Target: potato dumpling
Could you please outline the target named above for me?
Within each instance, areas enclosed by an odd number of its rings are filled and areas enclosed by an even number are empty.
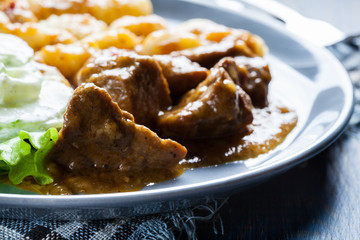
[[[36,59],[46,64],[51,66],[55,66],[70,82],[72,78],[76,73],[83,65],[90,56],[89,50],[85,47],[80,45],[78,42],[74,44],[59,44],[46,46],[40,50],[37,54]]]
[[[98,19],[102,20],[109,24],[116,19],[123,16],[128,15],[138,16],[151,14],[153,10],[152,5],[150,0],[29,0],[30,8],[38,19],[44,19],[48,18],[51,14],[60,15],[66,13],[89,13],[94,16]]]
[[[21,38],[29,44],[35,51],[41,49],[43,46],[56,44],[57,43],[73,43],[76,39],[72,34],[65,30],[59,29],[55,29],[51,28],[39,23],[27,22],[23,24],[17,23],[12,23],[6,22],[6,18],[2,15],[0,18],[0,32],[3,33],[12,34],[17,36]]]
[[[5,25],[11,23],[10,19],[9,18],[5,13],[0,11],[0,23],[1,25]]]
[[[138,40],[137,36],[128,30],[124,29],[109,29],[109,30],[98,33],[93,34],[87,37],[82,40],[82,43],[96,49],[105,49],[111,47],[121,48],[126,49],[132,49],[138,44]]]
[[[235,46],[239,49],[247,56],[264,56],[268,51],[268,49],[264,42],[260,37],[245,30],[229,28],[229,27],[219,24],[207,19],[191,19],[177,26],[177,30],[180,32],[189,32],[195,34],[199,39],[202,45],[211,45],[215,43],[219,43],[225,41],[235,41]]]
[[[153,15],[141,16],[136,17],[134,16],[125,16],[118,19],[113,22],[110,26],[110,28],[125,28],[136,34],[136,35],[145,37],[146,36],[152,32],[166,28],[166,23],[165,19],[157,15],[151,14]]]
[[[242,48],[244,51],[244,55],[247,56],[257,56],[261,57],[265,56],[268,52],[269,51],[267,46],[262,38],[245,30],[237,29],[233,29],[231,33],[232,34],[223,39],[225,40],[230,39],[236,39],[236,45],[238,48]],[[250,54],[245,54],[247,52]]]
[[[151,14],[153,11],[152,4],[150,0],[100,0],[102,1],[96,0],[87,0],[86,2],[87,8],[87,12],[99,19],[105,21],[108,25],[116,19],[126,15],[139,16]]]
[[[225,37],[231,34],[232,29],[223,25],[219,24],[207,19],[191,19],[179,25],[177,28],[180,31],[190,32],[195,34],[199,36],[199,38],[205,45],[207,41],[214,42],[219,42]]]
[[[71,82],[74,76],[92,54],[96,54],[97,50],[113,47],[125,49],[133,49],[138,43],[137,37],[131,32],[125,29],[113,29],[105,31],[99,33],[95,33],[83,39],[71,44],[59,44],[46,46],[36,53],[36,60],[49,65],[57,67],[62,74]]]
[[[186,21],[178,25],[176,28],[182,31],[190,32],[199,35],[206,33],[212,32],[217,31],[215,32],[222,31],[229,31],[230,28],[207,19],[195,18]]]
[[[68,31],[74,35],[77,39],[81,39],[91,34],[106,30],[108,26],[102,21],[97,19],[89,14],[64,14],[60,15],[51,15],[48,19],[40,21],[45,25],[50,27],[60,29],[64,29]]]
[[[11,2],[11,0],[4,0],[0,1],[0,11],[4,11],[7,7],[8,8]]]
[[[28,0],[30,7],[30,8],[35,15],[38,19],[45,19],[54,14],[56,15],[60,15],[66,13],[85,13],[86,11],[86,0]]]
[[[30,8],[29,4],[27,0],[5,0],[7,1],[2,1],[0,4],[0,10],[4,12],[9,17],[10,21],[14,23],[17,22],[21,23],[28,22],[36,22],[37,20],[36,16],[33,13]]]
[[[183,32],[164,30],[160,30],[151,33],[145,38],[139,51],[142,54],[150,55],[161,54],[169,54],[170,52],[182,50],[196,47],[201,45],[200,41],[196,35],[192,33],[188,32]]]

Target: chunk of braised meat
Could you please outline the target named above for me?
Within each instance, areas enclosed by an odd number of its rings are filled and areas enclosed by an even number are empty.
[[[198,63],[192,62],[187,58],[183,56],[173,57],[169,55],[154,55],[153,57],[157,60],[161,67],[164,75],[168,83],[170,89],[171,95],[174,99],[178,98],[191,89],[194,88],[207,77],[208,69],[201,67]]]
[[[114,101],[117,102],[120,108],[129,112],[134,115],[136,123],[145,125],[152,128],[156,122],[159,111],[165,109],[171,105],[170,93],[167,82],[162,73],[161,67],[154,58],[147,56],[140,56],[135,53],[126,51],[113,51],[115,52],[106,53],[102,55],[97,55],[90,59],[78,73],[74,81],[78,85],[82,83],[93,83],[98,86],[106,89]]]
[[[268,64],[265,61],[265,60],[259,57],[254,58],[240,57],[230,58],[232,57],[227,57],[220,60],[216,65],[216,67],[222,67],[226,69],[230,76],[250,97],[254,106],[259,108],[263,108],[268,105],[268,101],[267,97],[268,93],[268,85],[271,80],[271,76]]]
[[[191,61],[199,63],[202,67],[210,68],[214,66],[218,61],[224,57],[231,56],[240,56],[255,57],[259,56],[262,57],[265,53],[267,48],[263,42],[263,40],[256,36],[249,33],[240,31],[241,32],[236,32],[226,37],[219,42],[215,42],[210,44],[171,53],[171,55],[176,56],[184,56],[190,59]]]
[[[213,138],[231,135],[247,131],[247,125],[252,122],[253,118],[252,113],[252,105],[249,97],[230,77],[224,68],[212,68],[208,77],[194,89],[185,94],[178,105],[160,115],[158,124],[159,130],[162,136],[169,137],[176,139],[190,139]]]
[[[130,171],[140,171],[145,168],[166,169],[173,170],[180,160],[184,158],[187,152],[185,147],[172,140],[164,140],[157,136],[158,135],[144,126],[135,124],[132,115],[125,111],[122,111],[117,104],[113,102],[106,90],[98,87],[93,84],[84,84],[76,89],[64,115],[64,123],[60,133],[59,139],[50,153],[48,157],[48,162],[55,162],[59,164],[69,171],[82,173],[88,169],[92,170],[97,169],[107,171],[118,171],[119,173]]]

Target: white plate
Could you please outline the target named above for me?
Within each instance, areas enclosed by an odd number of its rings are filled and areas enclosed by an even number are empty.
[[[347,125],[353,109],[353,89],[351,81],[342,66],[327,50],[313,46],[294,37],[279,23],[269,17],[247,10],[240,11],[233,6],[218,4],[214,1],[185,1],[153,0],[155,12],[173,22],[178,22],[193,18],[207,18],[231,27],[246,29],[262,37],[270,48],[270,53],[268,58],[273,76],[270,91],[278,96],[289,106],[297,112],[299,119],[298,125],[283,144],[270,153],[260,157],[243,162],[235,162],[215,167],[200,168],[187,171],[181,176],[174,180],[156,184],[136,192],[90,195],[66,196],[44,196],[22,191],[14,187],[1,184],[0,189],[0,210],[3,217],[16,218],[36,218],[44,216],[51,219],[79,219],[112,218],[120,216],[130,216],[168,211],[184,208],[220,196],[221,193],[228,194],[235,190],[238,191],[256,182],[263,181],[273,175],[287,170],[297,164],[313,156],[325,148],[339,136]]]

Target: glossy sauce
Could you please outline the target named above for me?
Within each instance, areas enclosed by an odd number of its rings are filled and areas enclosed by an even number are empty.
[[[187,169],[192,168],[218,165],[223,163],[250,159],[266,153],[274,149],[285,140],[287,136],[297,124],[297,118],[296,113],[279,104],[271,103],[270,106],[263,109],[254,109],[253,114],[254,118],[253,122],[249,127],[249,132],[244,135],[236,135],[221,139],[202,141],[193,141],[184,143],[189,152],[186,158],[180,162],[180,165]]]
[[[254,120],[250,126],[248,134],[241,134],[219,139],[202,141],[194,141],[180,142],[188,148],[188,154],[186,158],[181,161],[177,169],[173,172],[165,171],[158,169],[143,169],[141,173],[137,172],[130,173],[126,173],[126,176],[117,171],[87,171],[82,173],[82,175],[74,174],[65,171],[55,164],[48,165],[48,169],[54,177],[54,182],[46,186],[40,186],[36,184],[29,178],[17,187],[43,194],[69,194],[102,193],[134,191],[139,190],[147,185],[172,179],[180,175],[187,169],[208,166],[212,166],[229,162],[250,159],[266,153],[272,150],[282,143],[287,136],[297,124],[297,117],[295,112],[288,109],[277,102],[271,102],[267,108],[253,110]],[[91,189],[86,192],[83,189]]]

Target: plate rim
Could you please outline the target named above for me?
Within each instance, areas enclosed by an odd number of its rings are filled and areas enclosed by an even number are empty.
[[[10,207],[21,208],[49,208],[54,209],[85,208],[85,209],[94,208],[126,207],[138,203],[161,201],[165,201],[182,198],[182,196],[191,197],[195,197],[207,192],[216,192],[220,191],[221,186],[225,184],[232,185],[234,189],[240,180],[243,185],[250,184],[262,177],[269,177],[284,171],[312,157],[329,146],[332,143],[342,134],[350,120],[355,105],[354,96],[354,88],[348,74],[341,64],[327,49],[318,47],[302,40],[296,40],[302,45],[306,45],[310,50],[319,51],[323,54],[334,64],[340,67],[343,75],[346,76],[346,93],[352,93],[351,96],[344,94],[344,107],[334,123],[316,142],[309,146],[307,150],[303,151],[295,156],[290,156],[284,161],[278,162],[248,171],[239,178],[239,174],[219,179],[181,186],[171,187],[141,191],[117,193],[98,194],[61,196],[51,195],[30,195],[6,193],[0,193],[0,208]],[[189,2],[193,4],[201,4],[201,1],[177,0],[180,2]],[[294,38],[293,34],[286,32],[290,37]],[[246,14],[238,13],[247,17]]]

